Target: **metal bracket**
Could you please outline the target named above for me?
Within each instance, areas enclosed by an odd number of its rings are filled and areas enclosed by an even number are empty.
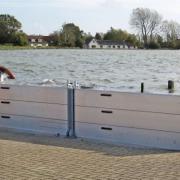
[[[68,123],[68,127],[66,135],[67,137],[76,138],[75,127],[75,87],[76,83],[74,83],[76,82],[72,83],[68,81],[67,86],[67,103],[68,101],[67,107],[67,111]]]

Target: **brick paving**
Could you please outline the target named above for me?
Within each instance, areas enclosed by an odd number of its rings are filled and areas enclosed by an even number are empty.
[[[112,180],[127,179],[132,180],[136,179],[140,180],[149,179],[156,180],[163,179],[161,180],[172,179],[170,180],[180,179],[180,152],[137,148],[118,146],[87,140],[77,139],[68,139],[61,137],[54,137],[21,133],[14,132],[2,129],[0,132],[0,179],[16,179],[20,180],[35,179],[40,179],[77,180]]]

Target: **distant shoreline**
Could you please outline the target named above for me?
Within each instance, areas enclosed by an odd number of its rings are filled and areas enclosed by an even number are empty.
[[[166,48],[154,49],[112,49],[114,48],[110,49],[100,49],[96,48],[98,49],[95,48],[95,49],[77,48],[78,47],[71,48],[65,47],[67,48],[63,47],[52,46],[44,47],[39,47],[35,48],[30,46],[21,46],[5,45],[0,45],[0,50],[36,50],[51,49],[63,49],[67,50],[65,49],[80,50],[114,50],[118,51],[127,50],[133,51],[131,50],[135,51],[133,50],[180,50],[178,49],[170,49]]]

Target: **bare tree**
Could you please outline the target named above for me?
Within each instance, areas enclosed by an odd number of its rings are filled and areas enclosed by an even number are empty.
[[[150,39],[152,42],[153,38],[153,37],[157,32],[160,28],[160,25],[162,21],[162,16],[157,12],[158,11],[152,10],[151,11],[150,17],[151,15],[149,27],[150,31]]]
[[[175,21],[170,21],[164,20],[166,21],[163,21],[161,28],[162,31],[164,35],[165,39],[167,42],[171,42],[175,41],[180,38],[180,24]]]
[[[146,47],[148,43],[148,39],[149,37],[150,41],[152,40],[154,35],[159,27],[160,23],[161,25],[162,17],[157,11],[148,9],[149,8],[138,8],[133,10],[130,21],[130,25],[140,33],[144,42],[145,47]]]

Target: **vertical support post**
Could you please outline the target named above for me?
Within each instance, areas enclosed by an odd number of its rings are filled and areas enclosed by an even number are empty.
[[[67,92],[67,103],[68,101],[67,108],[68,124],[68,129],[66,135],[68,137],[76,138],[75,127],[75,92],[74,85],[70,83],[69,85],[68,83]]]
[[[141,83],[141,93],[144,93],[144,83]]]

